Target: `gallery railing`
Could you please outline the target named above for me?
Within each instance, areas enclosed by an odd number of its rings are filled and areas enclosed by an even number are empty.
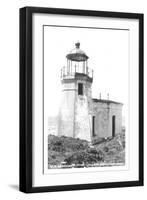
[[[88,76],[88,77],[93,79],[93,70],[91,68],[87,67],[83,68],[83,67],[76,66],[66,67],[64,66],[61,70],[61,79],[72,78],[74,78],[76,73],[80,74],[84,74]]]

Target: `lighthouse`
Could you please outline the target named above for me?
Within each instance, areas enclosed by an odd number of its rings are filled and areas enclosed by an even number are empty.
[[[89,68],[88,64],[88,60],[89,58],[83,50],[81,50],[80,46],[80,42],[76,42],[75,44],[75,48],[69,52],[66,56],[67,63],[66,66],[62,67],[61,72],[62,95],[62,98],[59,110],[58,121],[58,136],[62,136],[62,135],[70,137],[84,139],[88,141],[91,141],[92,133],[92,121],[91,123],[92,115],[92,96],[91,91],[93,79],[93,70]]]

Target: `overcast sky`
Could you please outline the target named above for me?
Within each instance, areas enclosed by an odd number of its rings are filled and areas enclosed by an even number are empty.
[[[125,115],[128,101],[128,94],[129,60],[129,31],[125,30],[94,29],[82,28],[78,28],[56,27],[45,26],[44,29],[44,108],[47,112],[49,116],[53,116],[57,115],[60,102],[61,98],[61,92],[60,69],[64,66],[66,66],[66,56],[75,46],[75,41],[80,41],[80,47],[89,57],[89,67],[94,70],[94,78],[92,86],[92,98],[99,98],[99,94],[100,92],[103,99],[107,99],[107,93],[109,93],[110,99],[116,101],[122,102],[124,104],[123,115]]]

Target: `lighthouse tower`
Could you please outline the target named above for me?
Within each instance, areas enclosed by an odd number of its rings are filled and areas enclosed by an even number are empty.
[[[91,141],[91,137],[92,137],[91,133],[92,103],[91,91],[91,87],[93,80],[93,70],[91,70],[88,66],[88,57],[85,52],[80,49],[80,44],[81,43],[77,42],[74,49],[70,51],[70,53],[66,55],[67,63],[67,65],[62,68],[61,71],[62,96],[62,99],[59,111],[58,124],[58,135],[60,136],[62,135],[75,138],[86,139],[87,141]]]

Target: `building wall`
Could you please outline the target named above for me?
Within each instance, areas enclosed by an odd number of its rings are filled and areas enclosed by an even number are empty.
[[[69,79],[63,80],[62,84],[63,88],[62,93],[62,98],[61,105],[59,110],[58,125],[58,134],[59,136],[64,135],[69,137],[73,137],[88,140],[86,141],[91,141],[91,112],[89,112],[93,109],[91,108],[92,104],[91,93],[91,82],[87,80],[86,76],[80,76],[77,78],[73,79]],[[83,85],[83,95],[79,95],[78,92],[78,83],[82,83]]]
[[[110,103],[97,102],[93,102],[93,116],[95,116],[95,129],[94,134],[95,132],[95,137],[93,138],[101,137],[105,138],[113,136],[112,135],[112,117],[115,116],[115,134],[121,133],[122,125],[122,104]]]
[[[66,80],[62,85],[63,86],[62,93],[62,98],[60,107],[59,111],[58,120],[58,134],[59,136],[64,135],[70,137],[74,137],[74,113],[75,107],[74,109],[75,99],[75,82]]]
[[[84,139],[88,141],[91,141],[91,112],[90,114],[91,106],[91,100],[92,102],[91,95],[91,84],[89,81],[82,79],[82,76],[80,80],[79,78],[76,82],[76,86],[75,103],[75,137],[78,138]],[[78,83],[82,83],[83,85],[83,95],[79,95],[78,92]]]
[[[77,78],[63,80],[62,83],[63,88],[62,93],[62,99],[60,108],[59,112],[58,123],[58,136],[64,135],[70,137],[78,138],[83,139],[90,141],[97,138],[106,138],[112,136],[112,117],[115,116],[115,134],[121,133],[122,125],[122,104],[106,101],[104,102],[100,100],[94,102],[91,97],[91,86],[92,82],[85,78],[87,77],[81,75]],[[79,82],[83,84],[83,95],[78,95],[78,86]],[[93,128],[92,117],[95,116],[94,131],[94,136],[93,133]]]

